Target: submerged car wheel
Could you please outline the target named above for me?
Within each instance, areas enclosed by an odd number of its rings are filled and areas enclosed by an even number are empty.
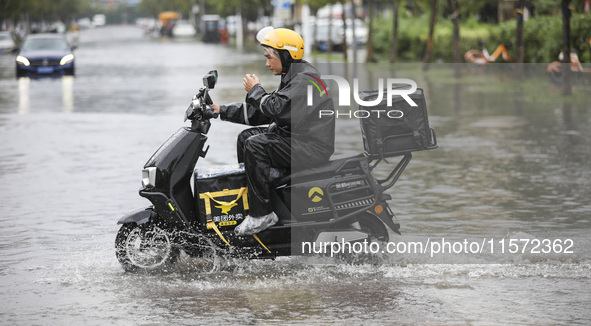
[[[170,235],[164,230],[150,223],[139,225],[132,223],[122,225],[117,235],[115,243],[117,258],[127,272],[162,270],[173,265],[179,256],[179,249],[173,246]]]

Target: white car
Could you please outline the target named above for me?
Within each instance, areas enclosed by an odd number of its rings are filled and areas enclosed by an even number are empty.
[[[103,27],[106,23],[106,16],[103,14],[96,14],[95,16],[94,14],[92,21],[92,25],[95,27]]]
[[[10,32],[5,31],[1,31],[0,34],[0,54],[5,53],[14,52],[16,49],[15,43],[12,36]]]
[[[330,24],[330,20],[326,19],[322,19],[318,20],[312,25],[310,33],[315,39],[315,41],[321,50],[325,50],[327,46],[329,38],[329,28],[333,47],[337,48],[342,47],[345,33],[347,36],[347,43],[352,45],[353,37],[352,21],[347,18],[347,27],[345,32],[342,19],[338,18],[332,18],[332,24]],[[356,44],[365,44],[367,41],[368,31],[364,22],[359,19],[355,19],[355,40]]]
[[[92,27],[92,21],[87,17],[83,17],[85,18],[80,18],[77,22],[78,25],[81,30],[84,30]]]
[[[195,37],[196,33],[196,30],[195,26],[188,21],[177,21],[174,26],[172,32],[173,37]]]

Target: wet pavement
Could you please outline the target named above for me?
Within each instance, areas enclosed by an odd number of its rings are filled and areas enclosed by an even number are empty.
[[[351,67],[314,62],[326,74],[360,70],[368,83],[390,76],[414,79],[425,91],[432,126],[436,129],[440,149],[416,153],[397,185],[387,192],[393,197],[390,203],[402,226],[402,236],[391,234],[390,241],[492,241],[498,251],[503,239],[506,255],[495,255],[485,252],[444,256],[384,254],[381,264],[325,264],[309,258],[281,258],[274,261],[231,260],[215,273],[199,273],[189,257],[183,257],[175,269],[164,274],[126,274],[115,258],[114,245],[118,218],[125,213],[150,204],[137,195],[142,167],[158,146],[183,125],[183,113],[207,70],[219,70],[221,80],[211,96],[220,103],[243,100],[242,74],[255,72],[269,90],[279,83],[277,78],[270,75],[258,50],[236,51],[232,46],[205,44],[192,40],[173,40],[150,37],[134,26],[111,26],[82,32],[76,55],[76,76],[53,79],[14,79],[14,55],[0,55],[0,205],[0,316],[7,325],[202,325],[214,323],[307,325],[312,324],[504,324],[529,325],[550,324],[587,325],[591,320],[591,258],[588,233],[591,228],[590,138],[589,82],[577,80],[574,99],[562,101],[559,88],[542,73],[515,82],[506,71],[465,69],[463,79],[455,80],[450,67],[434,65],[428,73],[414,65]],[[235,162],[234,141],[242,127],[214,120],[209,136],[210,153],[200,164],[215,165]],[[337,155],[352,155],[363,150],[358,120],[337,121]],[[517,252],[509,253],[510,239],[572,240],[572,253],[553,247],[554,254],[537,254],[520,242]],[[375,173],[384,176],[389,172],[387,165],[380,165]]]

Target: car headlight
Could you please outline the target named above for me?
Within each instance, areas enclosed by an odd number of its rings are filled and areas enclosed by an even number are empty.
[[[29,60],[25,57],[20,55],[18,55],[16,59],[17,62],[22,64],[26,66],[29,66],[30,64]]]
[[[142,184],[144,188],[151,188],[155,187],[156,177],[157,168],[155,167],[149,167],[142,170]]]
[[[74,55],[72,54],[67,54],[61,59],[60,64],[60,65],[64,65],[73,61],[74,59]]]

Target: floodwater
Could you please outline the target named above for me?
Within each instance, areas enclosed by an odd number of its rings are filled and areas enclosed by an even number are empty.
[[[589,233],[591,226],[591,148],[589,80],[574,80],[574,99],[562,100],[560,88],[550,82],[544,72],[516,82],[507,71],[468,69],[460,80],[453,77],[452,68],[433,65],[427,74],[417,66],[363,67],[373,79],[390,76],[413,79],[425,90],[431,125],[435,128],[440,149],[416,153],[397,185],[387,192],[394,198],[389,202],[402,226],[402,236],[391,234],[390,241],[471,242],[494,245],[474,252],[398,256],[384,253],[381,262],[370,264],[319,263],[313,258],[283,258],[272,261],[231,260],[215,273],[199,273],[185,256],[175,269],[166,273],[144,274],[125,273],[115,258],[114,245],[118,218],[126,212],[149,205],[138,193],[142,165],[168,136],[182,126],[184,109],[201,84],[201,78],[209,69],[218,69],[221,80],[211,96],[220,103],[243,100],[242,74],[255,72],[271,90],[279,81],[266,70],[259,51],[238,51],[226,45],[207,45],[196,41],[160,39],[146,36],[132,25],[82,31],[76,55],[77,76],[53,79],[14,79],[14,55],[0,55],[0,241],[0,317],[4,325],[104,325],[311,324],[437,324],[588,325],[591,321],[591,261]],[[215,120],[209,135],[210,153],[200,164],[215,165],[235,162],[234,140],[241,127]],[[363,149],[358,121],[340,118],[337,124],[337,155],[355,154]],[[385,176],[394,162],[380,165],[375,172]]]

